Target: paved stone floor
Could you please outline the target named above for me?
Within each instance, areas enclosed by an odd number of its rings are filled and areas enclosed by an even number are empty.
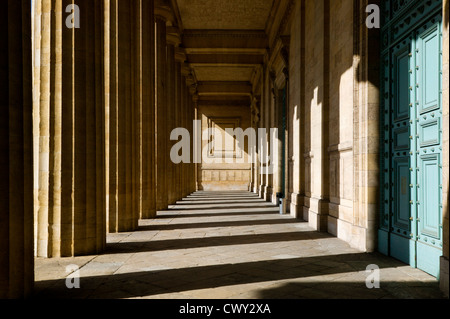
[[[108,235],[107,251],[102,255],[71,258],[49,259],[36,258],[36,271],[35,298],[96,298],[223,299],[327,299],[331,298],[362,299],[394,298],[411,299],[443,298],[436,279],[419,270],[377,253],[366,254],[352,248],[348,244],[325,233],[318,233],[309,228],[307,223],[278,214],[278,208],[250,193],[235,192],[217,193],[200,192],[190,196],[165,212],[159,212],[156,220],[142,220],[138,231],[134,232]],[[66,265],[77,264],[80,268],[80,289],[66,289]],[[366,284],[366,267],[372,263],[380,267],[380,289],[367,289]]]

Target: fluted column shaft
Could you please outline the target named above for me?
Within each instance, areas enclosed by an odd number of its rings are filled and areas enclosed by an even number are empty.
[[[110,138],[109,171],[109,199],[108,232],[125,232],[137,229],[140,215],[140,194],[141,190],[140,181],[140,152],[141,107],[140,66],[139,56],[140,52],[140,2],[136,0],[111,0],[110,29],[110,59],[111,63],[110,70],[110,121],[109,132]]]
[[[166,121],[167,147],[166,151],[167,155],[166,170],[166,179],[168,182],[167,189],[168,203],[169,205],[174,204],[176,200],[175,181],[175,165],[170,158],[170,151],[175,142],[170,140],[171,131],[176,128],[175,123],[175,96],[176,92],[175,87],[175,43],[168,38],[167,45],[167,53],[166,74],[167,84],[165,88],[166,90]]]
[[[155,164],[156,160],[155,143],[155,32],[154,9],[154,0],[142,0],[142,94],[142,215],[141,217],[145,219],[156,217],[156,187]]]
[[[39,157],[34,169],[39,170],[38,198],[39,206],[37,213],[37,255],[43,257],[52,257],[80,255],[100,252],[106,245],[105,212],[105,191],[104,116],[103,59],[103,0],[90,1],[86,0],[77,2],[80,12],[80,28],[70,28],[65,25],[65,8],[73,2],[69,0],[41,0],[42,15],[41,28],[41,53],[39,81],[40,85],[40,96],[39,105],[35,105],[35,115],[39,117]]]
[[[181,127],[186,128],[186,130],[189,125],[187,119],[186,114],[188,95],[188,90],[186,84],[186,77],[184,72],[181,78],[181,97],[180,101],[181,101],[180,115],[181,123]],[[182,163],[181,168],[181,180],[180,185],[181,197],[183,198],[187,196],[187,179],[188,163]]]
[[[175,128],[184,128],[182,114],[182,84],[181,63],[185,61],[177,51],[176,57],[175,70],[175,112],[174,116],[175,120]],[[175,196],[175,200],[180,200],[183,198],[182,189],[182,175],[184,163],[180,163],[175,165],[174,178],[174,182],[173,184]]]
[[[198,94],[194,94],[193,98],[192,98],[187,119],[188,121],[188,129],[192,138],[194,135],[194,128],[192,123],[196,117],[196,112],[198,109],[198,98],[199,100]],[[196,178],[197,176],[196,171],[198,166],[191,160],[188,165],[189,181],[189,187],[188,194],[194,193],[197,189],[197,182]],[[194,155],[194,143],[190,142],[190,153]]]
[[[2,2],[0,13],[0,76],[0,161],[2,169],[0,173],[0,298],[20,298],[28,296],[31,292],[34,280],[33,241],[33,183],[32,158],[33,148],[32,125],[32,87],[31,6],[30,1],[7,0]]]
[[[167,59],[166,52],[166,22],[165,18],[158,15],[155,16],[156,24],[156,107],[156,150],[157,154],[156,161],[156,190],[157,210],[164,210],[168,207],[167,184],[167,177],[166,172],[168,157],[168,151],[167,146],[168,142],[167,129],[167,113],[166,86],[166,64]]]

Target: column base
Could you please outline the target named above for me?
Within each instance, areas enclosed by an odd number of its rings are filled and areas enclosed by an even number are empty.
[[[441,256],[440,259],[440,288],[447,298],[449,297],[449,260],[446,256]]]
[[[266,186],[264,192],[264,200],[268,201],[266,202],[271,202],[272,198],[271,199],[272,193],[272,187],[270,186]]]
[[[291,208],[291,199],[292,193],[290,193],[286,196],[285,200],[286,212],[286,214],[290,214]]]
[[[303,212],[304,218],[307,216],[307,219],[304,220],[308,222],[310,227],[320,232],[327,232],[328,221],[328,217],[329,201],[321,199],[311,198],[305,198],[305,207]]]
[[[276,192],[272,192],[270,195],[270,200],[274,205],[278,205],[279,203],[278,204],[277,199]]]
[[[351,247],[365,252],[374,251],[367,243],[367,238],[369,234],[366,228],[360,227],[349,222],[329,215],[325,217],[327,217],[327,232],[332,235],[348,243]]]
[[[259,188],[259,192],[258,194],[261,199],[264,199],[264,191],[266,186],[265,185],[261,185]]]
[[[295,218],[299,219],[303,219],[303,215],[304,197],[301,195],[296,193],[292,193],[291,195],[290,210],[290,214]]]

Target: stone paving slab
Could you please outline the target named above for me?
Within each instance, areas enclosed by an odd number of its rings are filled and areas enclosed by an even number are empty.
[[[352,248],[346,243],[325,233],[314,232],[306,223],[288,216],[279,215],[278,208],[260,199],[254,194],[243,192],[199,192],[184,199],[167,211],[159,212],[155,220],[142,220],[138,231],[131,233],[109,234],[106,252],[102,255],[51,259],[36,258],[35,277],[35,298],[47,298],[140,299],[356,299],[443,299],[437,279],[394,259],[376,253],[364,253]],[[74,264],[80,267],[80,289],[67,289],[65,285],[66,266]],[[380,289],[368,289],[365,284],[367,276],[366,267],[373,263],[380,267]]]

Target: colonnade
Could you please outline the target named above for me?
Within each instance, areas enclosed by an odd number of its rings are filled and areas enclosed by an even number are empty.
[[[35,188],[36,255],[42,257],[72,256],[99,253],[105,248],[107,232],[129,232],[137,229],[139,218],[155,218],[157,210],[163,210],[195,189],[194,177],[188,163],[176,165],[170,161],[170,132],[177,127],[190,127],[194,114],[191,90],[187,89],[186,78],[181,71],[185,58],[180,45],[180,36],[173,19],[170,6],[150,0],[110,0],[76,1],[80,11],[80,28],[69,28],[64,25],[67,14],[65,10],[71,1],[36,0],[35,19],[41,21],[40,28],[35,22],[35,84],[39,83],[39,94],[35,94],[34,113],[39,119],[35,147],[38,157],[34,164],[38,179]]]
[[[0,297],[16,297],[30,294],[33,281],[33,257],[65,257],[100,253],[105,248],[107,232],[136,231],[139,219],[155,218],[157,210],[162,210],[196,190],[194,164],[184,163],[176,165],[170,161],[170,132],[177,127],[185,127],[192,132],[196,86],[192,81],[191,71],[185,63],[186,57],[180,45],[180,35],[169,5],[151,0],[80,0],[75,3],[71,0],[50,0],[22,1],[8,0],[1,13],[1,76],[1,134],[2,192]]]
[[[0,298],[15,298],[30,295],[34,279],[34,257],[67,257],[100,253],[105,249],[107,232],[130,232],[137,229],[139,220],[154,218],[157,213],[196,190],[200,168],[193,162],[195,137],[191,140],[190,163],[174,164],[170,158],[172,130],[178,127],[186,128],[194,136],[193,120],[198,116],[199,91],[182,46],[181,31],[169,0],[76,0],[79,11],[79,25],[71,23],[78,17],[70,9],[75,0],[5,0],[0,12],[0,166]],[[376,251],[376,233],[379,216],[379,146],[378,32],[367,28],[365,22],[368,0],[342,1],[322,1],[293,0],[284,2],[286,6],[272,23],[277,25],[267,36],[268,51],[252,80],[251,125],[254,129],[266,129],[265,140],[258,136],[258,146],[265,144],[257,162],[253,164],[249,189],[274,204],[280,192],[291,215],[308,221],[313,229],[331,233],[363,251]],[[442,278],[448,278],[448,202],[444,200],[444,229]],[[448,0],[444,4],[444,44],[448,44]],[[448,50],[444,50],[444,82],[448,84]],[[443,174],[443,197],[448,198],[448,176]],[[444,129],[444,155],[448,153],[448,124]],[[448,94],[444,95],[444,119],[448,119]],[[278,136],[271,135],[270,128],[279,128]],[[443,166],[448,172],[448,154],[444,158]]]

